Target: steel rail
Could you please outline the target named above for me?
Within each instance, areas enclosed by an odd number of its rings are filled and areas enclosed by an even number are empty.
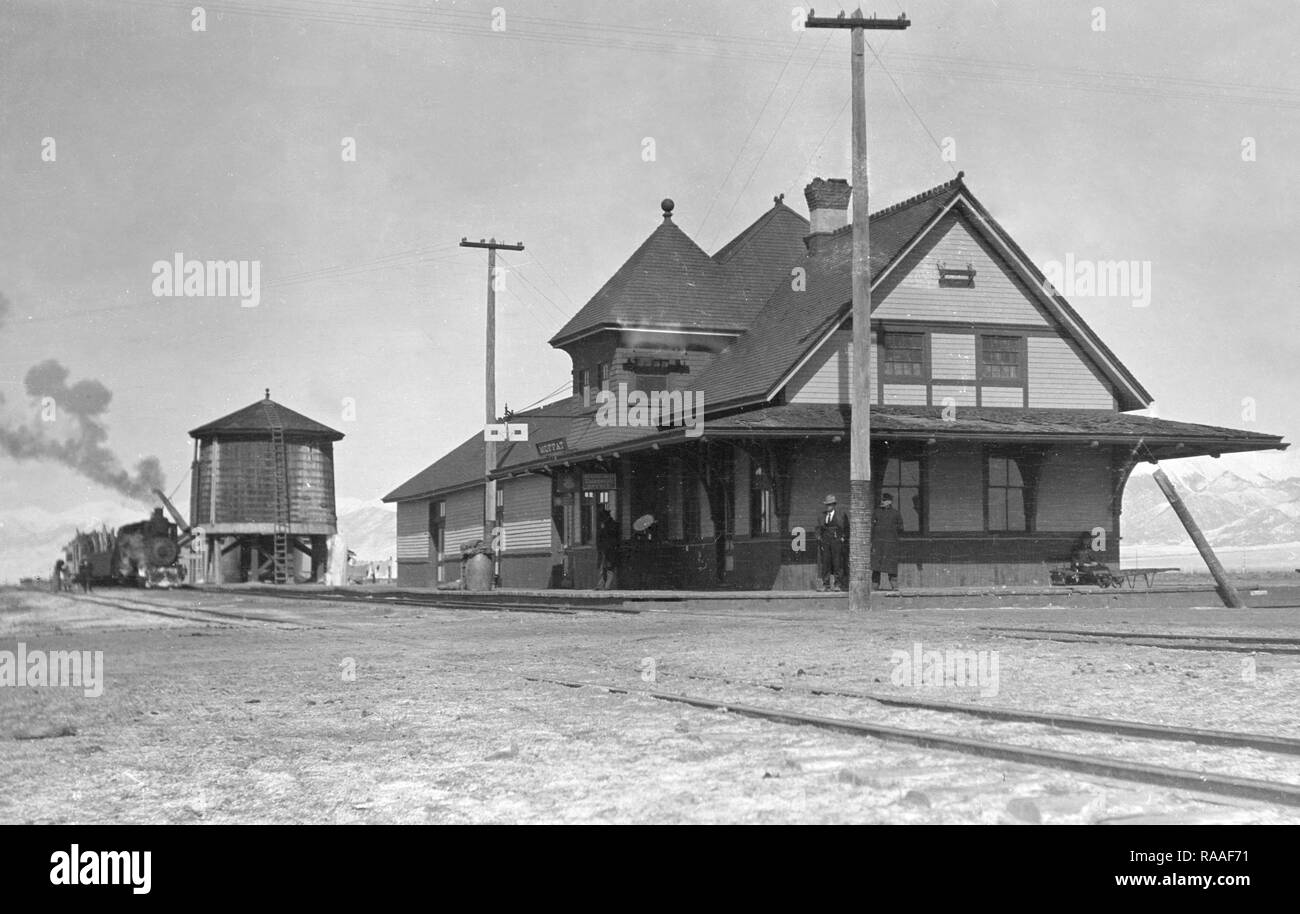
[[[1103,631],[1035,628],[1020,628],[981,626],[980,631],[1003,633],[1030,634],[1044,633],[1111,638],[1145,638],[1167,640],[1221,641],[1231,643],[1300,645],[1300,638],[1258,636],[1199,634]]]
[[[765,683],[690,674],[683,677],[703,681],[715,681],[730,685],[744,685],[776,692],[869,700],[887,706],[965,715],[1000,721],[1030,723],[1066,729],[1115,734],[1159,740],[1238,748],[1246,748],[1282,754],[1300,755],[1300,739],[1230,731],[1180,727],[1123,720],[1089,717],[920,699],[912,699],[884,694],[806,687],[792,687],[774,683]]]
[[[1287,784],[1158,766],[1094,756],[1017,746],[1008,744],[813,715],[679,694],[627,688],[603,683],[579,682],[537,677],[525,677],[526,681],[558,685],[569,688],[595,688],[614,694],[635,695],[784,724],[810,726],[831,731],[942,750],[949,750],[991,759],[1047,767],[1090,775],[1211,794],[1300,806],[1300,787]]]

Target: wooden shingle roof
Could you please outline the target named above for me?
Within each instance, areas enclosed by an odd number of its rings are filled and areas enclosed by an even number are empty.
[[[338,440],[345,438],[344,434],[311,419],[272,400],[268,397],[190,431],[189,436],[196,438],[219,437],[223,435],[254,434],[270,434],[272,414],[286,434],[299,437],[314,437]]]

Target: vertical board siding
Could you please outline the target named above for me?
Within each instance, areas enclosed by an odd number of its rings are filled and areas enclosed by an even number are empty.
[[[448,557],[458,558],[463,544],[477,541],[483,538],[484,493],[480,487],[468,490],[452,493],[446,496],[446,532],[444,538],[444,552]]]
[[[401,502],[397,503],[396,526],[397,548],[397,557],[399,561],[427,561],[429,555],[428,500]]]
[[[931,377],[944,380],[975,380],[975,334],[951,334],[935,332],[931,334]]]
[[[1085,532],[1099,526],[1112,534],[1109,451],[1103,448],[1081,450],[1053,448],[1048,454],[1043,464],[1040,477],[1037,512],[1037,530],[1044,532]]]
[[[550,550],[552,546],[551,495],[551,480],[546,476],[529,476],[500,481],[498,485],[504,494],[504,553],[534,550]]]
[[[980,405],[984,407],[1023,407],[1025,403],[1024,389],[1019,387],[1003,387],[983,386],[980,390]]]
[[[787,386],[788,394],[787,403],[848,403],[853,366],[851,329],[842,329],[835,332],[795,375]],[[878,403],[875,366],[879,364],[880,348],[876,345],[877,333],[872,333],[872,366],[869,381],[869,395],[871,402]]]
[[[900,319],[1015,324],[1043,327],[1050,324],[1033,299],[1035,293],[1026,287],[991,248],[972,233],[964,218],[950,213],[933,232],[938,241],[919,244],[894,270],[901,277],[873,311],[873,319]],[[964,268],[969,262],[976,271],[973,288],[940,287],[937,264],[941,261],[947,266]]]
[[[932,388],[932,406],[945,406],[944,399],[948,397],[952,398],[957,406],[970,407],[976,407],[976,390],[974,384],[967,386],[943,385],[935,384]]]
[[[929,404],[927,398],[928,392],[927,384],[893,384],[887,383],[882,386],[884,387],[884,404],[909,405],[917,405],[924,406]]]
[[[928,497],[929,529],[933,532],[962,532],[983,531],[985,527],[984,505],[983,452],[978,446],[965,446],[957,445],[943,448],[930,456],[928,464]]]
[[[1063,337],[1029,337],[1028,342],[1029,407],[1115,409],[1115,400],[1111,389],[1097,378],[1083,359]]]

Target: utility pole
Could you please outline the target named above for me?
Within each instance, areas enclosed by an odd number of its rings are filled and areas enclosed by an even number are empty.
[[[491,239],[472,242],[463,237],[459,246],[470,248],[484,248],[488,250],[488,276],[486,329],[485,414],[485,483],[484,506],[484,543],[492,549],[496,571],[493,579],[499,578],[500,558],[492,545],[494,529],[496,525],[496,485],[491,475],[496,466],[496,441],[488,437],[487,426],[496,424],[497,420],[495,392],[495,334],[496,250],[501,249],[519,251],[525,250],[522,242],[513,245]]]
[[[870,414],[869,383],[871,368],[870,303],[870,263],[867,141],[865,99],[865,29],[904,30],[911,24],[904,13],[896,19],[866,18],[860,8],[850,17],[842,13],[836,18],[816,17],[810,8],[805,27],[851,29],[852,115],[852,282],[853,368],[851,392],[849,599],[850,612],[870,609],[871,577],[871,519],[873,511],[870,457]]]

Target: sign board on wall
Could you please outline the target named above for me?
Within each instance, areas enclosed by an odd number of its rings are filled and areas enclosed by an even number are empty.
[[[582,478],[582,486],[584,491],[608,491],[617,489],[617,478],[615,473],[583,473]]]

